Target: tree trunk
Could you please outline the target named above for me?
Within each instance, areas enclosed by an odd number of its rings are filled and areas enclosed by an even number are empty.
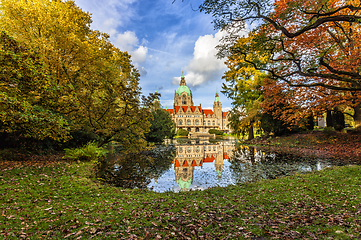
[[[332,112],[331,110],[327,110],[326,119],[326,125],[327,127],[331,127],[335,126],[333,124],[334,120],[333,122]]]
[[[249,146],[250,162],[251,160],[252,166],[255,162],[255,153],[254,152],[255,148],[251,146]]]
[[[354,117],[355,127],[356,131],[361,132],[361,104],[359,104],[354,107],[354,114],[353,119]]]
[[[252,123],[249,129],[248,136],[248,140],[250,140],[254,139],[254,134],[253,125]]]

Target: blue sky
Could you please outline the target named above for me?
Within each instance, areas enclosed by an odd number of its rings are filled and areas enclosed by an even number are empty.
[[[174,92],[179,85],[181,75],[183,70],[188,86],[192,89],[194,105],[202,104],[202,108],[212,108],[216,91],[220,92],[223,80],[221,78],[226,68],[223,61],[214,57],[217,52],[215,48],[223,34],[213,28],[211,16],[192,10],[197,8],[202,0],[177,0],[172,5],[172,0],[110,0],[106,1],[92,0],[75,0],[76,4],[85,11],[92,13],[92,28],[109,34],[111,42],[122,51],[128,51],[132,56],[133,63],[139,70],[141,74],[140,83],[144,95],[157,90],[161,93],[161,105],[170,109],[173,105]],[[220,93],[220,98],[224,110],[229,110],[232,102]]]

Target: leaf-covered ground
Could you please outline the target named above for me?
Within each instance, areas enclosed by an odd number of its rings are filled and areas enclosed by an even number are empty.
[[[302,155],[311,155],[320,157],[321,156],[328,158],[332,157],[341,161],[361,162],[361,134],[355,134],[335,132],[335,131],[326,133],[319,131],[302,134],[294,134],[289,136],[264,139],[255,139],[247,143],[265,146],[271,148],[271,151],[278,151]]]
[[[92,166],[88,163],[71,163],[63,161],[56,161],[45,164],[26,162],[16,162],[16,167],[10,162],[2,161],[0,169],[0,238],[11,239],[135,239],[294,239],[357,239],[361,234],[361,166],[336,167],[313,173],[296,175],[288,177],[222,188],[214,188],[203,191],[156,193],[144,190],[126,190],[101,184],[90,177]]]

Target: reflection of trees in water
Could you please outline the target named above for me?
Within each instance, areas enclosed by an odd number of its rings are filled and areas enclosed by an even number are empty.
[[[152,178],[158,177],[170,168],[172,161],[175,156],[175,150],[174,146],[171,145],[167,146],[158,146],[151,150],[146,152],[123,155],[118,154],[116,150],[111,151],[107,158],[98,166],[97,173],[97,177],[114,186],[128,188],[146,188]]]
[[[253,147],[241,146],[235,150],[231,159],[231,165],[230,167],[237,182],[257,181],[263,179],[271,179],[292,174],[296,172],[314,171],[320,168],[320,164],[317,159],[296,157],[290,154],[268,153],[258,151]]]

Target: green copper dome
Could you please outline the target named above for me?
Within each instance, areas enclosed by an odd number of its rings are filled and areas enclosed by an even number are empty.
[[[216,93],[215,102],[220,102],[219,95],[217,91]]]
[[[184,85],[181,85],[181,87],[180,85],[176,91],[177,94],[180,95],[184,92],[186,92],[188,95],[189,96],[191,95],[191,91],[188,86]]]
[[[181,178],[177,180],[177,182],[180,188],[183,189],[187,189],[191,186],[192,182],[192,178],[189,178],[189,180],[185,182],[182,178]]]

